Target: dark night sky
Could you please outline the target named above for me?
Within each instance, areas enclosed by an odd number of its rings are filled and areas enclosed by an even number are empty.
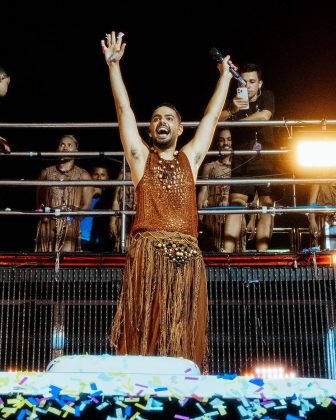
[[[216,69],[207,52],[214,45],[224,53],[230,53],[234,62],[238,65],[246,61],[258,62],[263,66],[265,86],[275,91],[278,118],[335,118],[336,68],[335,40],[336,36],[336,21],[326,2],[270,1],[205,1],[197,8],[190,3],[159,2],[151,7],[145,2],[125,2],[115,8],[116,1],[95,1],[86,6],[76,2],[44,2],[42,7],[31,1],[17,7],[12,1],[9,6],[2,5],[0,33],[0,63],[7,67],[13,76],[10,94],[7,100],[15,109],[10,118],[17,121],[115,121],[106,67],[100,49],[99,42],[106,32],[113,29],[125,32],[128,45],[123,64],[123,69],[133,105],[139,120],[147,120],[154,104],[169,99],[180,108],[185,120],[195,120],[200,118],[217,77]]]
[[[264,72],[264,87],[274,90],[276,101],[276,119],[336,119],[336,19],[329,2],[279,1],[207,1],[196,7],[194,2],[157,2],[151,6],[146,2],[90,1],[87,6],[69,0],[63,1],[1,3],[0,14],[0,62],[12,76],[9,93],[1,103],[1,122],[115,122],[116,118],[108,79],[108,72],[100,47],[100,40],[111,30],[124,31],[127,48],[122,64],[123,72],[133,107],[139,121],[148,121],[153,106],[164,101],[172,102],[180,109],[184,121],[194,121],[200,119],[217,80],[217,69],[207,53],[214,45],[225,54],[230,53],[233,61],[239,66],[244,62],[256,62],[262,65]],[[6,130],[0,132],[9,139],[14,150],[53,150],[61,132],[55,130]],[[121,150],[116,130],[74,130],[73,133],[78,135],[82,150]],[[28,165],[24,162],[14,165],[15,169],[6,173],[8,178],[34,178],[47,163],[43,161]],[[13,208],[24,208],[23,202],[11,204]]]

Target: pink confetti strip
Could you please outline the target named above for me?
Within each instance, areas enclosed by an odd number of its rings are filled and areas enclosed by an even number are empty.
[[[203,401],[203,398],[193,393],[192,395],[191,393],[191,396],[192,398],[197,400],[201,402]]]
[[[141,387],[144,388],[148,388],[148,386],[141,384],[136,383],[135,386]]]
[[[23,385],[28,379],[28,377],[23,377],[19,383],[19,385]]]

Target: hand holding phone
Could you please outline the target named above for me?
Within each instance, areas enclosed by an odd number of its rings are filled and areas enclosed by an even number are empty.
[[[238,87],[237,89],[237,93],[236,97],[243,102],[244,102],[243,106],[239,106],[239,109],[244,110],[249,109],[249,103],[248,92],[246,87]]]

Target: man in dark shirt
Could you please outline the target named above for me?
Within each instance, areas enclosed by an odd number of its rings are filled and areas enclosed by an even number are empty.
[[[261,67],[255,64],[247,64],[241,67],[241,74],[245,81],[248,93],[248,100],[235,96],[221,114],[220,120],[243,120],[257,121],[270,120],[274,114],[274,94],[269,90],[262,91],[263,82],[261,76]],[[268,150],[274,148],[273,131],[272,127],[259,127],[240,127],[232,130],[234,141],[233,150]],[[240,156],[234,155],[232,162],[232,177],[244,178],[267,177],[274,172],[274,166],[267,155],[250,155]],[[248,201],[252,201],[257,191],[260,206],[272,206],[274,202],[271,190],[269,186],[241,185],[232,185],[230,189],[230,205],[237,206],[245,206]],[[256,247],[258,251],[267,251],[272,233],[273,222],[271,214],[262,214],[256,227]],[[233,252],[237,241],[240,235],[241,223],[241,214],[229,214],[226,219],[224,244],[226,252]]]

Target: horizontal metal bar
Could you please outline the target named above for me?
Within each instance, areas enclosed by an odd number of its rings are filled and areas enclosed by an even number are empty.
[[[36,158],[49,157],[60,158],[69,157],[73,158],[92,157],[97,157],[101,158],[106,157],[124,157],[124,152],[109,151],[97,152],[52,152],[26,151],[24,152],[12,152],[8,154],[0,152],[0,156],[7,157],[23,157]],[[292,152],[292,150],[262,150],[261,151],[247,150],[220,151],[216,150],[207,152],[207,155],[213,156],[236,155],[263,155],[286,154]]]
[[[218,122],[217,126],[222,127],[252,126],[267,126],[286,127],[291,126],[314,125],[324,126],[329,125],[336,125],[336,120],[323,120],[289,120],[247,121],[224,121]],[[78,122],[56,123],[49,123],[46,122],[42,123],[0,123],[0,128],[20,128],[18,129],[27,128],[118,128],[118,122],[104,122],[88,123]],[[183,123],[183,127],[196,127],[199,125],[199,121],[188,121]],[[137,127],[149,127],[149,122],[138,122]]]
[[[125,152],[110,151],[94,152],[96,151],[84,152],[50,152],[28,151],[22,152],[1,153],[2,157],[28,157],[32,158],[51,157],[60,158],[69,157],[73,158],[88,157],[114,157],[119,156],[123,157]]]
[[[253,178],[226,178],[220,179],[216,179],[198,179],[196,183],[198,185],[247,185],[245,184],[254,185],[284,185],[317,184],[336,183],[336,178],[259,178],[261,179]]]
[[[198,210],[198,213],[202,215],[207,214],[280,214],[297,213],[306,214],[310,213],[319,214],[325,214],[336,213],[336,206],[311,206],[289,207],[262,207],[252,208],[240,206],[233,207],[232,205],[227,207],[205,208]],[[25,216],[48,217],[58,218],[61,217],[88,216],[105,216],[110,215],[121,216],[122,214],[131,215],[135,214],[135,210],[87,210],[59,211],[61,210],[47,212],[38,210],[32,211],[24,211],[8,209],[6,210],[0,210],[0,215]]]
[[[262,178],[258,179],[254,178],[225,178],[221,179],[201,179],[197,180],[196,185],[247,185],[245,184],[254,185],[278,185],[319,184],[336,183],[336,178]],[[117,185],[133,186],[133,182],[129,180],[110,180],[106,181],[92,180],[62,181],[50,180],[40,181],[42,180],[0,180],[0,186],[19,186],[23,187],[36,186],[77,186],[81,187],[86,186],[119,186]]]
[[[236,207],[232,208],[228,207],[218,208],[205,208],[198,211],[199,214],[291,214],[289,213],[306,214],[310,213],[319,214],[329,214],[336,213],[336,206],[302,206],[298,207],[260,207],[256,208]]]

